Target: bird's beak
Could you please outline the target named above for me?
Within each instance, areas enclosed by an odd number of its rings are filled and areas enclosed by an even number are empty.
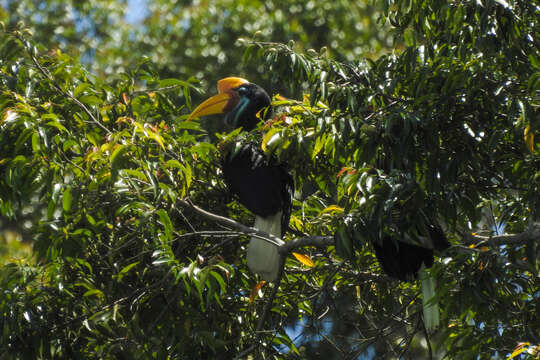
[[[207,99],[193,110],[186,120],[186,121],[190,121],[191,119],[209,115],[220,114],[232,109],[238,100],[238,96],[234,90],[236,88],[249,81],[242,78],[234,77],[228,77],[218,81],[218,94]]]
[[[221,113],[225,112],[225,109],[233,97],[230,93],[221,93],[207,99],[193,110],[193,111],[185,121],[189,121],[194,118],[198,118],[207,115],[221,114]]]

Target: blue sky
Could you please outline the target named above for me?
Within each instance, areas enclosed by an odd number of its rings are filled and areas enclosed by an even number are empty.
[[[126,15],[126,20],[130,23],[136,23],[143,20],[146,15],[147,15],[148,11],[147,4],[147,0],[128,0],[128,11]]]

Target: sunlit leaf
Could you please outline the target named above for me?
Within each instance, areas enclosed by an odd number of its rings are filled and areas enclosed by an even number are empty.
[[[345,210],[343,208],[338,206],[339,205],[331,205],[320,211],[322,212],[318,213],[321,215],[329,213],[333,214],[336,213],[341,213]]]
[[[167,212],[163,209],[158,209],[157,213],[160,219],[161,224],[162,224],[168,241],[172,240],[173,226],[172,222]]]
[[[532,130],[530,125],[527,125],[524,130],[524,140],[527,148],[529,152],[534,153],[534,134]]]
[[[63,210],[67,212],[71,210],[72,200],[72,196],[71,187],[69,186],[64,190],[63,195],[62,203],[63,205]]]
[[[529,342],[523,342],[518,345],[509,356],[507,359],[512,359],[523,353],[527,351],[530,344]]]
[[[255,286],[251,291],[249,299],[249,303],[252,303],[257,295],[257,294],[262,287],[266,284],[266,281],[263,280],[263,281],[258,282]]]
[[[124,276],[126,276],[129,271],[139,264],[139,261],[137,261],[126,266],[117,274],[116,278],[118,282],[121,282]]]
[[[314,263],[312,259],[306,255],[295,252],[292,252],[292,253],[297,260],[303,264],[309,267],[314,267],[315,264]]]

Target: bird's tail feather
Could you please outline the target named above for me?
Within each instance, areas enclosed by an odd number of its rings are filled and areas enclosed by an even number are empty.
[[[418,276],[421,285],[422,293],[423,309],[424,321],[427,331],[431,332],[438,328],[439,324],[439,308],[438,303],[432,300],[435,296],[435,280],[433,276],[427,271],[423,264],[419,271]]]
[[[254,272],[260,275],[265,281],[274,281],[278,279],[280,268],[280,257],[277,246],[260,238],[252,237],[249,244],[247,252],[247,263],[249,268]],[[273,235],[279,238],[281,237],[281,219],[282,213],[279,212],[275,214],[267,217],[256,216],[254,227],[261,231],[263,231]]]

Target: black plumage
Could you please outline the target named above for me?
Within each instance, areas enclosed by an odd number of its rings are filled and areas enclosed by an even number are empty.
[[[384,272],[388,275],[402,281],[412,281],[418,278],[422,289],[422,293],[424,320],[427,330],[432,331],[438,327],[439,323],[439,311],[437,302],[433,301],[435,294],[435,278],[425,270],[433,266],[434,260],[434,250],[441,251],[449,247],[449,243],[441,227],[435,220],[431,220],[424,216],[423,226],[419,226],[415,229],[422,244],[416,245],[412,243],[412,239],[405,240],[405,236],[384,236],[378,241],[373,241],[373,247],[377,258]]]
[[[432,266],[434,261],[433,254],[433,250],[426,248],[414,245],[401,241],[397,241],[386,235],[382,240],[382,244],[373,243],[375,254],[384,272],[388,275],[402,281],[409,281],[417,278],[419,270],[423,263],[427,268]]]
[[[279,236],[283,236],[288,227],[292,205],[292,198],[294,190],[294,180],[284,164],[277,163],[273,157],[267,157],[260,147],[253,143],[244,144],[233,154],[224,154],[222,164],[224,179],[231,193],[237,197],[240,203],[253,213],[262,217],[267,217],[281,211],[281,232]]]
[[[287,170],[284,164],[278,163],[274,157],[268,157],[263,151],[258,144],[248,142],[239,145],[232,151],[229,146],[222,156],[222,162],[221,166],[225,182],[230,192],[237,198],[239,202],[256,215],[254,227],[280,238],[287,230],[291,212],[294,185],[292,176]],[[241,78],[232,77],[223,79],[218,82],[218,94],[205,101],[194,110],[188,119],[205,115],[224,113],[224,122],[234,129],[240,128],[244,131],[250,131],[256,128],[257,124],[269,115],[270,98],[264,89]],[[257,237],[253,237],[248,248],[247,257],[248,266],[265,280],[272,281],[276,280],[279,274],[280,258],[276,245]]]

